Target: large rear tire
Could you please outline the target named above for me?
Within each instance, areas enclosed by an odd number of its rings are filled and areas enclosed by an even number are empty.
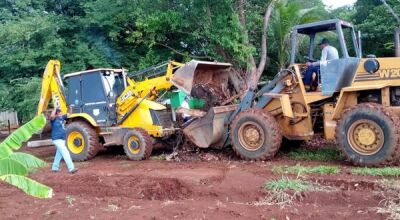
[[[362,103],[347,111],[339,122],[336,129],[336,138],[339,145],[339,148],[346,158],[355,165],[362,166],[382,166],[389,165],[395,162],[398,158],[400,154],[400,130],[399,117],[387,108],[381,105],[373,103]]]
[[[67,125],[66,130],[66,144],[71,156],[74,161],[85,161],[91,159],[96,156],[100,148],[99,138],[94,128],[85,122],[81,121],[76,121]]]
[[[148,159],[151,155],[153,147],[152,139],[151,138],[147,132],[143,129],[139,128],[135,128],[135,129],[130,130],[125,134],[124,139],[124,146],[123,146],[125,153],[130,160],[134,160],[136,161]]]
[[[245,160],[262,160],[269,159],[275,156],[281,145],[282,141],[282,137],[279,125],[272,115],[259,109],[249,109],[238,114],[235,118],[230,127],[231,129],[230,137],[233,149],[239,157]]]

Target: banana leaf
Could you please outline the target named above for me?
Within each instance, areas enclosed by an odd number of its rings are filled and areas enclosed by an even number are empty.
[[[22,143],[28,140],[32,137],[32,135],[42,130],[46,123],[46,119],[44,115],[43,114],[38,116],[37,116],[27,123],[19,128],[10,135],[1,143],[0,144],[0,149],[3,148],[7,148],[15,150],[18,150],[22,145]]]
[[[9,174],[10,175],[6,175],[0,176],[0,180],[1,180],[10,184],[20,189],[26,193],[26,194],[39,198],[51,198],[53,195],[53,191],[51,188],[29,178],[24,176]]]
[[[32,155],[26,153],[20,152],[15,152],[8,156],[8,158],[9,158],[17,161],[23,165],[29,170],[33,168],[38,168],[47,166],[47,163],[44,161]],[[1,170],[1,165],[0,168]]]
[[[10,174],[20,175],[23,176],[27,175],[28,171],[26,167],[24,165],[17,161],[9,158],[5,158],[0,160],[0,176]]]
[[[44,115],[36,116],[36,117],[15,131],[4,140],[0,145],[0,180],[8,183],[20,189],[29,195],[40,198],[51,198],[53,194],[53,190],[49,187],[35,181],[27,177],[28,169],[46,166],[45,162],[31,155],[24,153],[13,153],[13,150],[18,150],[22,145],[22,143],[30,139],[34,133],[36,133],[42,129],[46,123],[46,119]]]
[[[0,147],[0,159],[6,158],[13,153],[12,150],[6,147]]]

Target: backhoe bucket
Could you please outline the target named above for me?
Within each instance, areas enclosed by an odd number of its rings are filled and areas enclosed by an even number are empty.
[[[189,125],[183,129],[185,136],[189,138],[195,145],[201,148],[205,148],[212,147],[219,148],[223,147],[226,135],[227,127],[226,129],[225,123],[228,119],[230,115],[239,105],[230,105],[228,106],[214,107],[209,110],[205,116],[198,119],[194,121]]]
[[[232,65],[228,63],[211,62],[192,60],[184,65],[184,66],[175,71],[174,75],[172,76],[171,81],[177,88],[183,91],[188,94],[191,94],[192,89],[195,85],[206,84],[212,85],[220,90],[224,89],[225,85],[227,86],[228,81],[228,77],[229,71]]]

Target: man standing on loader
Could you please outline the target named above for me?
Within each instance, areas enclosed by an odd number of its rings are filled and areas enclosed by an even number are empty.
[[[321,57],[320,61],[312,62],[306,62],[307,68],[306,72],[305,70],[304,79],[304,83],[306,87],[307,91],[314,87],[316,87],[316,86],[312,84],[315,82],[315,79],[318,75],[320,71],[320,66],[321,62],[327,61],[330,60],[339,59],[339,57],[337,49],[329,44],[329,40],[325,38],[324,37],[318,45],[322,51],[321,53]]]
[[[78,171],[79,170],[75,168],[73,163],[69,152],[66,146],[65,140],[66,136],[65,125],[65,121],[67,118],[67,114],[63,115],[60,109],[56,108],[54,108],[52,112],[50,117],[51,121],[52,133],[51,132],[52,140],[52,141],[56,147],[56,153],[52,167],[52,171],[54,172],[58,172],[59,168],[59,164],[63,158],[68,168],[68,171],[73,174],[74,173]],[[70,106],[70,114],[72,110]]]

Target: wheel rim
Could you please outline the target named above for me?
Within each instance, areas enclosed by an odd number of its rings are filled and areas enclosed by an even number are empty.
[[[84,138],[82,134],[80,132],[76,131],[73,131],[68,135],[67,140],[67,145],[70,151],[74,154],[79,154],[83,151],[85,144]]]
[[[373,121],[364,119],[363,120],[359,120],[353,123],[350,127],[347,135],[350,146],[353,150],[360,154],[365,155],[372,155],[376,153],[383,147],[384,143],[384,133],[381,127]]]
[[[240,126],[238,131],[239,135],[238,135],[241,146],[250,151],[255,151],[259,149],[263,144],[265,139],[263,130],[260,125],[254,122],[247,122],[245,123],[244,123]]]
[[[128,150],[133,154],[138,154],[140,151],[140,143],[138,137],[134,136],[131,136],[128,140]]]

